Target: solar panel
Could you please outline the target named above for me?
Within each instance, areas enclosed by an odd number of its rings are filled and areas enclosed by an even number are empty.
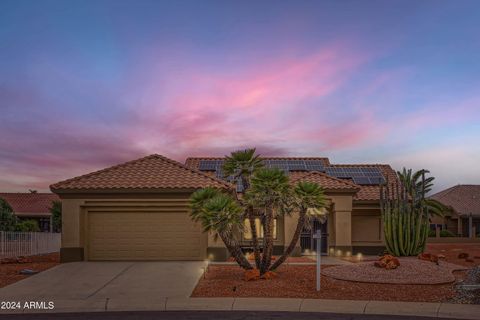
[[[215,160],[201,160],[199,163],[199,170],[204,171],[216,171],[217,165],[217,161]]]
[[[324,169],[327,174],[337,178],[346,179],[353,179],[354,183],[362,185],[375,185],[380,184],[386,182],[380,169],[376,167],[328,167]]]

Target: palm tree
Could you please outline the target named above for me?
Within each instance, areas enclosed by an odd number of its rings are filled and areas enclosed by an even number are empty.
[[[299,217],[295,231],[292,239],[282,256],[270,267],[270,270],[274,270],[280,266],[293,251],[299,239],[304,226],[311,225],[312,221],[316,218],[321,209],[325,208],[326,202],[323,189],[318,184],[309,182],[299,182],[294,189],[294,194],[296,201],[296,209],[298,207]]]
[[[273,237],[274,221],[277,216],[282,213],[284,209],[288,207],[291,196],[289,180],[283,171],[275,168],[263,168],[255,171],[251,179],[251,184],[249,189],[246,193],[246,197],[249,203],[257,210],[261,213],[261,220],[264,228],[263,243],[263,253],[260,265],[260,273],[263,274],[268,271],[271,264],[271,259],[273,251]]]
[[[226,156],[223,168],[224,175],[233,177],[235,183],[241,182],[244,192],[249,189],[251,177],[255,171],[263,167],[263,163],[259,156],[255,154],[256,148],[241,150],[232,152],[230,156]],[[256,267],[260,269],[260,251],[258,239],[258,236],[255,225],[255,217],[253,207],[247,204],[245,206],[245,216],[249,219],[252,238],[251,240],[255,259]]]
[[[216,237],[220,237],[236,262],[244,269],[253,269],[241,250],[239,245],[235,239],[235,234],[242,230],[242,222],[243,210],[231,196],[213,188],[204,188],[193,193],[190,200],[191,216],[194,221],[200,222],[205,232],[214,232]]]

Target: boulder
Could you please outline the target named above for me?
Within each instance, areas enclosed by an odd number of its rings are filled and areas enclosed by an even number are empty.
[[[400,264],[399,260],[395,257],[391,255],[385,255],[381,257],[380,256],[379,260],[374,262],[374,266],[380,268],[384,268],[388,270],[395,269],[399,266],[400,266]]]

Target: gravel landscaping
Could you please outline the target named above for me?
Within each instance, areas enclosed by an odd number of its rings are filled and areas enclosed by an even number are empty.
[[[391,270],[384,269],[375,267],[372,261],[338,266],[323,270],[322,274],[331,277],[335,279],[362,282],[392,284],[442,284],[454,282],[455,278],[452,271],[468,269],[465,267],[442,261],[438,265],[429,261],[424,261],[411,256],[406,258],[399,258],[400,264],[398,268]]]
[[[18,272],[24,269],[29,269],[39,271],[43,271],[58,265],[60,260],[59,253],[54,253],[50,254],[34,256],[27,257],[28,262],[24,263],[14,263],[0,264],[0,288],[11,284],[26,278],[30,275],[23,275]]]
[[[266,297],[289,298],[310,298],[356,300],[410,301],[427,302],[441,302],[451,300],[455,295],[455,289],[453,284],[426,285],[382,284],[354,282],[334,279],[323,275],[321,281],[322,290],[317,292],[315,286],[315,265],[297,265],[281,266],[278,270],[278,276],[273,279],[247,282],[243,280],[244,271],[237,266],[224,266],[216,265],[210,266],[204,278],[201,278],[191,297]],[[322,266],[326,270],[334,266]]]

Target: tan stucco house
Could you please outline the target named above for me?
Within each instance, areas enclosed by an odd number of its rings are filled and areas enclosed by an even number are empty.
[[[438,228],[441,230],[448,230],[457,236],[473,238],[480,236],[480,185],[457,185],[441,191],[429,197],[438,201],[447,207],[447,209],[443,217],[436,216],[432,219],[430,227],[434,230]]]
[[[51,190],[62,199],[62,244],[61,253],[62,261],[97,260],[222,260],[228,259],[228,252],[221,241],[216,241],[212,235],[203,233],[201,227],[189,218],[188,199],[195,190],[209,186],[241,192],[242,186],[235,186],[223,179],[222,158],[189,158],[183,164],[159,155],[152,155],[51,185]],[[325,190],[329,203],[323,222],[317,221],[311,230],[304,230],[294,254],[308,253],[313,248],[312,233],[321,228],[325,237],[322,249],[325,254],[334,254],[377,253],[383,250],[383,236],[379,200],[379,183],[396,181],[395,171],[388,165],[345,165],[331,164],[327,158],[262,158],[267,167],[277,167],[287,172],[292,183],[299,181],[310,181],[319,183]],[[275,223],[275,254],[280,254],[293,235],[296,221],[295,216],[280,218]],[[243,246],[248,249],[250,236],[247,230],[241,237]]]

